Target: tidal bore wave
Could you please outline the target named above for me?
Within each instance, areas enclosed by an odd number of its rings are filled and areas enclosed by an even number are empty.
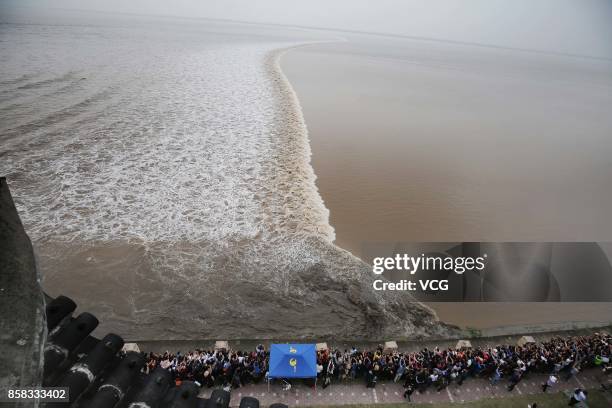
[[[52,295],[64,293],[101,317],[102,330],[116,330],[133,339],[346,337],[351,338],[383,338],[387,336],[444,336],[451,330],[439,324],[431,312],[407,296],[377,295],[371,289],[372,274],[366,264],[333,245],[334,235],[326,209],[316,187],[306,126],[295,94],[278,63],[282,53],[304,41],[251,37],[176,27],[170,39],[164,29],[93,27],[87,37],[70,37],[66,27],[31,27],[25,37],[20,26],[5,25],[1,29],[6,39],[0,47],[13,56],[0,80],[2,94],[11,98],[2,108],[0,174],[6,175],[28,233],[34,242],[46,290]],[[12,48],[10,37],[19,37],[19,52]],[[54,54],[40,52],[42,46],[54,49]]]

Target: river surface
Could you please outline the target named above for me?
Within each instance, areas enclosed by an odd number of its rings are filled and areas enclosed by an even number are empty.
[[[297,29],[205,20],[66,12],[51,16],[16,10],[0,12],[0,174],[6,176],[26,230],[33,241],[45,290],[52,296],[63,294],[76,300],[80,311],[91,311],[101,319],[100,334],[110,330],[137,339],[317,337],[326,336],[379,338],[384,336],[443,335],[447,331],[435,321],[433,314],[407,296],[383,297],[370,288],[373,277],[366,264],[333,244],[334,233],[315,183],[307,134],[298,100],[277,63],[281,54],[290,48],[330,38]]]
[[[299,48],[284,55],[281,65],[299,96],[310,137],[317,183],[336,233],[336,243],[359,256],[370,242],[401,242],[612,241],[612,68],[612,61],[434,41],[343,33],[344,41]]]
[[[435,41],[344,32],[335,34],[345,40],[293,49],[282,58],[282,67],[298,95],[308,128],[318,186],[336,233],[336,244],[369,262],[375,248],[393,249],[412,242],[536,242],[612,241],[612,76],[612,60],[608,60]],[[569,322],[610,321],[612,303],[524,304],[431,303],[441,319],[457,325],[483,328]]]

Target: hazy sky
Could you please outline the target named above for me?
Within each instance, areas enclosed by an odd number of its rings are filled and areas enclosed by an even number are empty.
[[[229,19],[354,30],[418,36],[578,54],[612,58],[612,0],[300,0],[94,0],[0,0],[4,4],[34,5],[38,7],[56,7],[151,14]]]

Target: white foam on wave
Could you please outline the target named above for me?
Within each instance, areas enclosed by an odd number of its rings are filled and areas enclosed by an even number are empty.
[[[329,215],[316,188],[307,131],[298,101],[278,62],[280,54],[297,43],[254,42],[219,46],[212,45],[191,53],[159,55],[144,66],[131,67],[125,61],[118,79],[105,67],[99,72],[89,72],[96,89],[109,94],[83,106],[79,94],[58,95],[58,100],[73,99],[60,113],[50,104],[39,107],[41,115],[20,126],[31,133],[11,142],[0,165],[0,172],[7,175],[28,231],[36,241],[91,241],[136,240],[141,242],[223,240],[229,237],[251,239],[291,234],[303,235],[314,234],[333,242],[334,232],[328,221]],[[61,113],[60,120],[44,123],[45,118],[56,118]],[[47,92],[42,85],[31,91]],[[92,90],[84,90],[84,100]]]

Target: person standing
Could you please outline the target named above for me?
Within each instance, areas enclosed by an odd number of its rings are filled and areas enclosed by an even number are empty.
[[[406,388],[404,394],[404,398],[409,402],[411,402],[411,396],[415,390],[413,385],[411,384],[409,384]]]
[[[574,391],[574,392],[570,399],[570,400],[568,404],[569,406],[573,406],[579,403],[580,402],[586,401],[588,392],[579,388]]]
[[[493,386],[497,384],[501,379],[502,378],[501,365],[499,366],[497,366],[493,375],[490,379],[490,384]]]
[[[369,388],[374,388],[376,385],[376,377],[372,369],[369,369],[366,375],[366,387]]]
[[[402,354],[399,359],[397,372],[395,376],[394,381],[396,384],[402,377],[406,369],[406,363],[404,358]]]
[[[510,393],[511,390],[512,392],[515,387],[520,381],[522,376],[522,371],[518,368],[516,368],[513,372],[513,373],[510,379],[510,383],[507,388],[507,389]]]
[[[568,381],[573,377],[579,373],[580,369],[579,365],[578,364],[574,364],[568,372],[565,378],[565,381]]]
[[[547,389],[553,386],[557,383],[558,379],[554,374],[551,374],[548,378],[546,382],[543,384],[542,385],[542,391],[546,393]]]

